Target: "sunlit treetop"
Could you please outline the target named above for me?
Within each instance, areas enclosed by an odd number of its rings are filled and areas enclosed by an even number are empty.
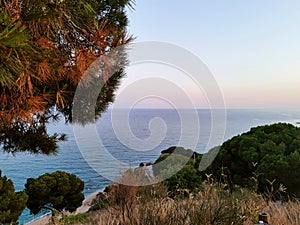
[[[128,23],[126,8],[133,9],[134,2],[130,0],[81,0],[77,1],[69,0],[47,0],[43,1],[35,0],[8,0],[0,2],[0,135],[0,139],[7,151],[18,151],[20,144],[5,135],[16,130],[24,134],[29,133],[38,133],[49,139],[54,137],[47,134],[45,124],[51,119],[56,119],[58,114],[63,115],[67,122],[71,121],[72,115],[72,105],[74,94],[80,80],[87,69],[94,61],[108,54],[114,49],[130,42],[133,38],[127,34],[126,27]],[[112,74],[106,74],[104,70],[97,78],[89,81],[90,83],[97,82],[103,82],[95,109],[96,116],[106,109],[109,103],[113,101],[114,92],[124,74],[124,67],[126,63],[126,52],[119,52],[116,56],[121,64],[120,69]],[[56,147],[49,151],[36,145],[34,153],[52,152]],[[23,143],[22,151],[27,150]],[[39,128],[43,131],[36,132]],[[89,122],[85,120],[81,123]],[[14,145],[14,150],[10,148]],[[107,61],[103,60],[104,65]]]

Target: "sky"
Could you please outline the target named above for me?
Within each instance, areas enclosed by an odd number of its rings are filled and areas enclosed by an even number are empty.
[[[245,108],[284,107],[300,107],[300,0],[290,0],[225,0],[221,1],[211,0],[191,0],[187,1],[171,0],[137,0],[134,12],[128,10],[129,23],[128,32],[137,38],[133,42],[154,41],[174,44],[196,55],[208,68],[215,80],[222,94],[226,107],[231,108]],[[196,107],[209,107],[211,101],[207,95],[206,91],[194,84],[193,80],[176,67],[154,63],[141,63],[137,65],[130,65],[127,69],[127,75],[117,93],[116,105],[130,106],[135,105],[142,107],[186,107],[184,100],[180,98],[181,92],[176,89],[182,90]],[[162,89],[161,85],[155,85],[155,82],[159,82],[159,78],[165,79],[177,87],[173,89],[166,89],[163,95],[158,89]],[[157,86],[157,94],[150,95],[147,91],[147,83],[142,81],[148,78],[154,78],[149,80],[148,85]],[[178,100],[174,103],[174,98],[168,100],[169,96],[177,96]],[[137,95],[141,98],[133,99]]]

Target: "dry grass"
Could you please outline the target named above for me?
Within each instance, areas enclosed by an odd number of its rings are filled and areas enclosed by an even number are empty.
[[[211,187],[207,187],[207,189],[187,199],[181,200],[174,200],[166,197],[162,198],[156,198],[150,199],[148,195],[146,200],[143,196],[136,200],[136,204],[122,215],[123,209],[110,207],[106,210],[96,212],[91,215],[92,220],[91,224],[103,225],[108,224],[140,225],[144,224],[155,225],[168,224],[172,225],[199,224],[251,224],[256,220],[257,215],[263,208],[265,204],[261,204],[262,199],[258,196],[253,196],[248,193],[243,197],[240,192],[238,196],[234,197],[227,193],[222,193]],[[159,190],[163,193],[163,187],[159,186]],[[150,187],[147,188],[151,191]]]
[[[88,224],[99,225],[162,225],[166,224],[173,225],[197,225],[202,224],[227,225],[231,224],[252,225],[257,223],[257,217],[259,212],[268,212],[271,216],[271,223],[274,225],[293,225],[300,224],[300,203],[296,202],[289,202],[281,204],[273,203],[268,203],[260,196],[248,190],[242,189],[232,194],[220,190],[213,186],[206,185],[204,190],[195,195],[191,195],[188,199],[180,199],[174,200],[164,196],[166,192],[164,185],[160,184],[155,187],[157,191],[155,194],[153,187],[143,187],[143,197],[137,194],[134,201],[131,200],[129,205],[124,204],[95,212],[90,213],[91,222]]]
[[[258,213],[263,212],[268,212],[271,216],[270,222],[274,225],[300,225],[300,202],[288,202],[280,204],[266,201],[263,197],[247,189],[241,188],[231,194],[218,185],[208,183],[204,184],[202,190],[195,194],[191,194],[186,198],[179,198],[172,199],[168,197],[167,185],[161,183],[150,186],[144,186],[140,187],[117,184],[110,186],[110,190],[105,200],[107,201],[109,206],[97,211],[89,213],[89,222],[76,224],[109,225],[207,225],[252,225],[258,223]],[[137,181],[136,178],[130,177],[131,181]]]
[[[270,222],[275,225],[299,225],[300,223],[300,203],[298,202],[290,202],[292,201],[281,204],[277,204],[272,202],[265,208],[265,211],[269,213],[271,217],[271,221]]]

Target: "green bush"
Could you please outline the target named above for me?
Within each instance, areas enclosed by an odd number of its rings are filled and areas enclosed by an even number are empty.
[[[14,186],[12,181],[5,176],[2,177],[1,173],[1,169],[0,172],[0,224],[6,224],[15,223],[18,219],[22,212],[26,206],[26,204],[28,197],[25,192],[21,191],[22,192],[15,192]]]
[[[27,183],[25,185],[25,190],[29,198],[27,203],[27,207],[35,214],[38,213],[41,209],[49,207],[56,209],[60,211],[65,209],[71,212],[75,211],[82,203],[84,196],[82,192],[84,188],[84,182],[76,176],[76,175],[61,171],[57,171],[50,174],[47,173],[37,178],[31,178],[27,179]]]
[[[282,123],[277,124],[261,126],[252,129],[248,132],[234,137],[224,143],[221,147],[218,155],[215,160],[205,173],[212,173],[220,180],[226,176],[231,186],[238,185],[257,189],[257,191],[262,193],[269,192],[271,188],[272,190],[280,189],[284,185],[287,189],[287,194],[300,197],[300,129],[290,124]]]
[[[85,213],[78,213],[80,214],[65,216],[63,216],[59,221],[61,225],[65,225],[80,224],[85,224],[89,222],[90,220],[87,214]]]
[[[198,169],[199,162],[201,157],[198,153],[193,152],[190,150],[186,150],[181,147],[172,147],[168,149],[163,151],[162,150],[162,155],[156,160],[153,166],[154,174],[156,176],[161,180],[165,180],[169,190],[172,197],[180,195],[186,196],[190,193],[200,189],[202,181],[201,175]]]

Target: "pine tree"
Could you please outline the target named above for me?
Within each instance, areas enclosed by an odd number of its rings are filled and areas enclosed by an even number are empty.
[[[72,105],[74,94],[80,80],[88,67],[96,60],[106,55],[116,48],[124,45],[131,41],[132,37],[128,35],[126,29],[128,22],[125,9],[133,7],[134,2],[130,0],[80,0],[76,1],[70,0],[5,0],[0,2],[0,141],[4,142],[5,150],[12,152],[21,151],[44,152],[43,146],[37,146],[32,150],[30,145],[26,145],[18,140],[28,140],[28,134],[36,133],[45,134],[44,139],[55,142],[62,138],[58,135],[52,136],[46,134],[45,124],[53,119],[57,119],[57,115],[63,115],[68,123],[72,118]],[[95,111],[97,116],[106,109],[109,103],[113,101],[114,92],[124,74],[124,67],[126,63],[126,53],[121,51],[117,55],[121,65],[119,70],[109,76],[103,71],[97,79],[91,80],[89,84],[100,82],[104,84],[98,97]],[[12,134],[15,130],[22,131],[25,136],[20,139],[12,139]],[[45,151],[45,153],[56,152],[57,145],[52,145],[53,147]],[[89,122],[86,118],[82,118],[82,123]],[[109,62],[103,59],[103,64],[109,65]],[[88,107],[88,102],[83,106]]]
[[[25,185],[25,190],[28,195],[28,199],[27,206],[33,214],[37,214],[44,209],[50,209],[48,208],[59,210],[57,211],[67,210],[71,212],[75,211],[82,203],[84,196],[82,192],[84,188],[84,182],[76,176],[76,175],[61,171],[57,171],[50,174],[47,173],[37,178],[31,178],[27,179],[27,183]]]
[[[12,181],[5,176],[3,178],[0,170],[0,224],[8,224],[16,222],[18,218],[26,206],[26,204],[28,197],[23,191],[21,192],[15,192],[14,186]]]

